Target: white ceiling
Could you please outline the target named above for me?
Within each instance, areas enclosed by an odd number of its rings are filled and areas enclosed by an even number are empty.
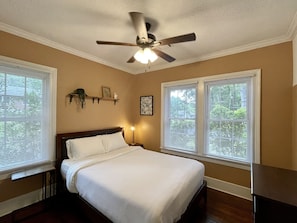
[[[283,42],[291,40],[295,34],[297,22],[297,0],[176,0],[172,1],[158,0],[54,0],[43,1],[37,0],[0,0],[0,29],[61,50],[128,72],[133,74],[142,73],[146,70],[152,71],[208,59],[244,51]],[[137,47],[125,46],[110,46],[97,45],[95,41],[99,40],[135,43],[136,34],[128,13],[132,11],[143,12],[146,18],[152,25],[151,31],[159,40],[170,37],[195,32],[197,37],[197,41],[174,44],[170,46],[160,46],[159,49],[176,58],[175,62],[169,63],[160,58],[148,67],[136,62],[129,64],[125,62],[137,51]]]

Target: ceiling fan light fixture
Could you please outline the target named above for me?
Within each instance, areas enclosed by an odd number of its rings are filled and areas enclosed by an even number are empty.
[[[143,13],[137,12],[129,12],[133,25],[137,35],[136,38],[136,44],[130,43],[121,42],[105,41],[101,41],[97,40],[96,42],[97,44],[108,45],[131,46],[137,46],[141,48],[136,52],[134,56],[130,57],[127,63],[133,63],[137,61],[144,64],[152,63],[159,57],[163,59],[168,62],[172,62],[176,60],[175,58],[171,56],[156,48],[156,47],[160,46],[165,45],[171,46],[173,44],[191,41],[196,41],[196,36],[195,32],[182,35],[167,38],[157,41],[155,35],[151,33],[147,33],[150,29],[151,24],[145,22],[145,18]]]
[[[144,54],[144,50],[143,49],[139,49],[135,54],[134,57],[137,61],[141,63],[146,64],[148,63],[148,60]]]
[[[144,51],[144,55],[151,61],[149,62],[154,62],[158,57],[155,52],[150,49],[152,48],[145,48]]]
[[[154,62],[158,57],[155,52],[154,52],[149,48],[148,47],[143,49],[142,48],[137,51],[134,56],[135,59],[139,62],[144,64],[148,64],[148,62]]]

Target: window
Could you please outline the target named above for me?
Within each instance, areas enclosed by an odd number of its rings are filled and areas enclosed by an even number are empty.
[[[246,71],[187,80],[172,82],[162,83],[162,92],[161,145],[162,151],[172,153],[180,153],[193,157],[199,157],[208,161],[219,162],[224,164],[237,163],[244,166],[252,162],[259,162],[260,98],[260,70]]]
[[[206,141],[205,148],[205,153],[210,156],[221,157],[228,159],[249,162],[250,158],[250,150],[247,148],[251,148],[252,142],[251,130],[249,131],[251,124],[249,120],[251,120],[250,106],[250,86],[251,78],[245,78],[241,79],[230,79],[226,81],[213,81],[205,83],[206,91],[206,96],[205,100],[206,104],[205,111],[206,128],[205,141]]]
[[[54,160],[54,156],[56,111],[56,69],[34,64],[12,59],[5,57],[0,57],[0,162],[0,174],[10,173],[19,169],[27,168],[31,166],[41,165]]]
[[[186,85],[180,85],[166,88],[166,96],[167,94],[166,100],[165,113],[166,113],[165,117],[167,117],[165,124],[165,135],[164,139],[165,143],[168,148],[172,148],[183,151],[194,152],[196,151],[196,85],[192,84],[188,84]]]

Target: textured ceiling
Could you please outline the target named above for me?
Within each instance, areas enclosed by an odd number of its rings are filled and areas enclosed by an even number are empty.
[[[100,0],[52,0],[48,1],[32,0],[0,0],[0,29],[67,52],[134,74],[142,73],[146,70],[156,70],[208,59],[283,42],[291,40],[294,36],[297,22],[296,14],[297,8],[297,0],[176,0],[172,1],[158,0],[110,0],[106,1]],[[124,46],[105,46],[96,44],[96,40],[100,40],[135,43],[136,34],[128,13],[132,11],[136,11],[144,13],[146,20],[152,24],[151,31],[159,40],[170,37],[195,32],[197,37],[197,41],[174,44],[170,46],[160,46],[159,49],[176,58],[175,62],[169,63],[160,58],[148,67],[137,62],[130,64],[125,62],[137,51],[138,47]]]

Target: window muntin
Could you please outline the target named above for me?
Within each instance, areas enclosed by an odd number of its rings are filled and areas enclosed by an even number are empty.
[[[202,160],[246,169],[248,164],[251,162],[259,163],[260,157],[260,94],[261,70],[258,69],[225,74],[164,83],[161,84],[162,98],[161,135],[161,151],[174,154],[187,156],[192,158],[196,157]],[[168,118],[168,110],[167,89],[176,87],[189,84],[196,85],[196,114],[195,127],[196,141],[195,150],[190,152],[185,150],[183,146],[179,148],[170,147],[165,143],[168,132],[168,125],[166,125]],[[217,93],[222,86],[229,89],[228,96],[224,96],[227,100],[222,100],[223,93]],[[221,150],[214,150],[219,145]],[[222,117],[223,113],[225,117]]]
[[[55,115],[56,105],[56,69],[25,62],[4,57],[0,57],[0,162],[0,173],[9,173],[18,169],[31,166],[40,165],[54,160]]]
[[[252,145],[252,136],[249,130],[251,126],[250,122],[251,118],[250,106],[251,84],[250,86],[251,78],[244,78],[240,79],[232,79],[221,81],[205,82],[205,96],[206,107],[205,114],[206,120],[205,149],[204,151],[207,155],[246,162],[249,162],[250,158],[250,145]]]
[[[171,87],[167,87],[165,92],[166,96],[167,105],[166,116],[166,120],[165,137],[164,142],[165,146],[176,150],[180,150],[191,153],[196,151],[196,90],[196,86],[192,84],[187,85],[182,85]]]

